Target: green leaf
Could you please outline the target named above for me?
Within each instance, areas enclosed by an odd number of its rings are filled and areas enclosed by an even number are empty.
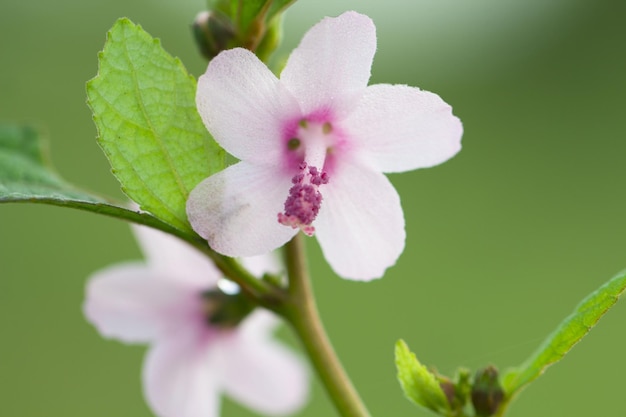
[[[395,347],[395,360],[398,373],[398,379],[407,398],[417,405],[422,406],[439,413],[445,414],[449,414],[451,409],[447,399],[435,375],[419,362],[403,340],[398,340]]]
[[[102,214],[153,227],[178,236],[186,240],[191,241],[195,239],[194,235],[185,234],[177,230],[148,214],[133,211],[115,204],[106,199],[80,190],[64,181],[47,163],[48,159],[42,149],[42,143],[36,131],[29,127],[6,125],[0,125],[0,203],[39,203],[74,208]]]
[[[88,102],[93,112],[99,135],[98,141],[108,158],[124,192],[144,210],[182,231],[191,231],[185,211],[186,200],[190,191],[203,179],[224,168],[224,152],[212,139],[197,114],[195,102],[196,84],[179,60],[165,52],[158,41],[127,19],[119,19],[109,32],[104,49],[99,55],[99,74],[87,84]]]
[[[59,204],[68,199],[79,200],[85,202],[97,203],[98,199],[80,191],[64,182],[49,166],[45,155],[42,151],[38,135],[35,130],[29,127],[1,125],[0,130],[0,202],[8,202],[46,199],[59,200]]]
[[[542,374],[546,368],[560,360],[579,341],[585,336],[598,321],[617,301],[619,297],[626,288],[626,270],[609,281],[582,301],[571,315],[566,318],[561,324],[540,346],[533,355],[520,366],[508,371],[503,380],[504,389],[508,397],[512,397],[517,392]]]

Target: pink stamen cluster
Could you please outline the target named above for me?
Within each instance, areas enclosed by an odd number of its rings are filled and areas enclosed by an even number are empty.
[[[291,179],[294,185],[290,188],[289,193],[284,205],[284,213],[278,213],[278,220],[281,224],[295,228],[300,228],[303,232],[309,236],[313,236],[315,229],[312,224],[320,210],[321,204],[323,198],[319,190],[319,186],[328,183],[328,176],[326,172],[321,172],[315,167],[307,167],[307,162],[302,162],[299,166],[300,172]]]

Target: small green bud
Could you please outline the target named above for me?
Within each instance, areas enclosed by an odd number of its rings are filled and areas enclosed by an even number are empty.
[[[443,376],[438,376],[439,384],[452,410],[459,408],[458,403],[455,384],[448,378]]]
[[[229,18],[220,12],[212,11],[205,11],[199,13],[196,17],[192,26],[193,34],[202,55],[209,60],[213,58],[222,51],[228,49],[235,36],[235,29]]]
[[[438,380],[441,388],[445,395],[453,415],[462,415],[462,411],[468,403],[471,389],[470,382],[470,375],[468,370],[464,368],[458,368],[454,381],[444,375],[436,374]]]
[[[500,384],[498,372],[496,368],[490,365],[476,372],[471,392],[471,400],[478,417],[488,417],[494,415],[497,411],[504,398],[504,392]]]

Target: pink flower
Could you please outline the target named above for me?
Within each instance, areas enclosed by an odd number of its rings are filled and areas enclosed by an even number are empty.
[[[211,61],[205,74],[199,78],[196,99],[199,113],[207,128],[222,147],[242,161],[202,181],[190,194],[186,209],[192,226],[217,252],[230,256],[258,255],[282,246],[299,230],[317,237],[327,261],[339,275],[349,279],[367,280],[382,276],[386,268],[394,264],[404,248],[405,235],[403,215],[398,194],[383,173],[404,171],[436,165],[449,159],[460,150],[462,126],[447,104],[437,95],[404,85],[367,85],[376,45],[375,27],[370,18],[355,12],[347,12],[336,18],[326,18],[312,28],[291,55],[279,79],[249,51],[242,49],[225,50]]]
[[[209,260],[181,241],[160,232],[143,227],[135,227],[134,230],[147,258],[147,262],[136,262],[112,266],[93,275],[88,284],[84,311],[87,318],[103,336],[120,340],[127,343],[150,343],[143,371],[143,382],[147,401],[159,417],[218,417],[220,407],[220,394],[224,393],[257,411],[270,415],[290,414],[304,405],[308,395],[308,373],[300,358],[269,336],[279,319],[267,311],[255,310],[236,327],[227,320],[216,324],[213,315],[220,307],[220,298],[210,298],[210,294],[220,294],[216,289],[221,274]],[[220,293],[224,300],[229,294]]]

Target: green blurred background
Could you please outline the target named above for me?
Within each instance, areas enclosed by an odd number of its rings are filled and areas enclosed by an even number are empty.
[[[450,375],[460,364],[474,369],[492,363],[502,368],[520,363],[586,294],[626,266],[625,120],[626,70],[625,3],[620,1],[550,0],[407,0],[403,1],[301,0],[286,15],[284,54],[293,48],[307,28],[323,17],[352,9],[371,15],[377,25],[379,41],[372,82],[405,83],[441,94],[465,124],[464,150],[441,167],[391,176],[401,195],[407,221],[407,250],[384,279],[366,284],[340,280],[325,264],[313,239],[309,246],[315,287],[323,317],[338,352],[375,417],[429,415],[404,400],[395,378],[392,349],[397,338],[404,338],[422,361]],[[8,205],[0,207],[0,416],[21,417],[50,416],[150,416],[142,397],[139,376],[144,348],[102,340],[81,314],[85,279],[96,269],[140,255],[125,223],[91,214],[48,206]],[[204,5],[202,1],[111,0],[107,2],[2,0],[0,8],[0,120],[33,123],[51,138],[53,160],[64,178],[89,189],[118,197],[122,195],[95,140],[95,129],[85,102],[84,83],[97,73],[97,53],[116,17],[128,16],[154,36],[197,77],[206,65],[196,52],[188,25]],[[512,408],[509,416],[626,416],[624,396],[626,304],[622,301],[573,352],[525,391]],[[300,416],[323,417],[336,415],[317,383],[311,404]],[[228,400],[223,408],[225,417],[252,415]],[[292,342],[288,329],[280,334]]]

